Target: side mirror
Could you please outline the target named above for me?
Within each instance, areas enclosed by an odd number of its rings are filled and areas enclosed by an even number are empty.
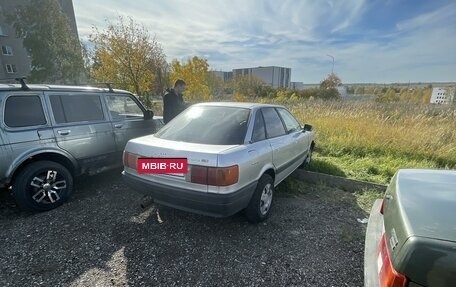
[[[304,133],[305,132],[310,131],[308,132],[312,131],[312,127],[313,129],[312,125],[308,124],[305,124],[303,128]]]
[[[154,115],[153,111],[149,110],[146,110],[144,113],[144,119],[147,120],[148,120],[152,119]]]

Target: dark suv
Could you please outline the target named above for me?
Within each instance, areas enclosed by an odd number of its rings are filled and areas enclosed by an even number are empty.
[[[95,174],[113,168],[122,166],[122,153],[128,140],[140,136],[153,133],[163,125],[162,117],[153,117],[153,113],[142,105],[134,95],[126,91],[103,88],[73,86],[27,85],[22,82],[22,85],[0,84],[0,188],[10,188],[19,206],[23,209],[41,211],[52,209],[60,205],[68,199],[73,189],[73,177],[84,174]]]

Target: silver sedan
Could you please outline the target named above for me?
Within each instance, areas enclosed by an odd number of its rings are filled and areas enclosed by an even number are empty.
[[[123,177],[130,186],[152,196],[157,203],[183,210],[216,217],[230,216],[244,209],[249,222],[261,222],[269,216],[273,200],[274,188],[297,168],[310,162],[315,143],[314,134],[310,125],[302,126],[284,106],[250,103],[226,103],[220,102],[198,104],[191,106],[171,121],[155,134],[129,140],[124,151],[124,166]]]

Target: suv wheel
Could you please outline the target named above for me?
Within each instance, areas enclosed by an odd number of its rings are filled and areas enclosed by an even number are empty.
[[[49,161],[38,161],[28,165],[20,171],[15,180],[12,187],[12,193],[21,209],[37,211],[46,211],[57,207],[64,203],[69,197],[73,189],[73,177],[67,168],[55,162]]]
[[[253,223],[263,222],[269,216],[273,198],[274,188],[274,183],[272,177],[266,174],[264,174],[259,180],[255,191],[252,197],[246,210],[246,216],[249,221]]]

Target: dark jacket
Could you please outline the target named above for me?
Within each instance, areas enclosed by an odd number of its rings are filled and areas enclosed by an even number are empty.
[[[182,94],[176,94],[176,92],[172,89],[168,89],[166,93],[163,98],[163,119],[165,124],[172,120],[172,119],[185,109],[186,106],[183,100],[183,98]]]

